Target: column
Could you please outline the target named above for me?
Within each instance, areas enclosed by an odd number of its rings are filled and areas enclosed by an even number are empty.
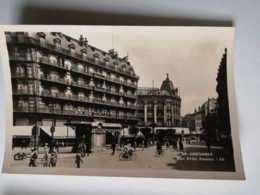
[[[147,102],[145,102],[144,105],[144,125],[148,124],[147,123]]]
[[[174,121],[174,111],[173,104],[171,104],[171,122],[172,126],[175,126]]]
[[[164,102],[164,109],[163,107],[164,111],[164,116],[163,114],[164,118],[164,125],[166,125],[167,121],[167,109],[166,111],[167,102]]]
[[[158,123],[157,122],[157,104],[158,103],[154,102],[154,124]]]

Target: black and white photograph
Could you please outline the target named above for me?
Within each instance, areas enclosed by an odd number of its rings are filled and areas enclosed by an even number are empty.
[[[6,137],[3,171],[5,173],[100,176],[125,177],[178,178],[201,179],[226,179],[241,180],[245,179],[239,140],[235,95],[234,91],[233,50],[235,28],[229,27],[194,27],[118,26],[41,26],[0,26],[1,56],[4,75],[6,104]]]

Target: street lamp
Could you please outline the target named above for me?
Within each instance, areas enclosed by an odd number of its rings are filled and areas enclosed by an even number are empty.
[[[154,86],[154,80],[153,82],[153,86],[152,90],[153,94],[153,122],[151,126],[153,130],[152,133],[153,134],[152,137],[152,143],[154,146],[155,142],[155,128],[157,125],[155,121],[156,121],[155,114],[156,111],[157,113],[157,110],[155,110],[155,94],[156,96]]]
[[[51,134],[51,138],[50,151],[49,149],[50,154],[52,151],[53,153],[54,143],[53,135],[55,131],[54,118],[54,113],[55,105],[53,104],[51,104],[48,106],[52,108],[52,127],[51,125],[50,131],[52,135]]]
[[[34,116],[35,114],[34,120],[35,120],[34,122],[35,124],[32,130],[33,131],[32,135],[33,133],[34,139],[34,147],[38,149],[38,140],[39,128],[37,122],[37,87],[39,90],[39,75],[40,74],[36,75],[35,70],[34,73],[33,77],[35,78],[37,77],[37,80],[35,84],[34,91]],[[38,65],[38,62],[36,62],[36,68],[39,69]],[[38,73],[39,70],[36,72]]]

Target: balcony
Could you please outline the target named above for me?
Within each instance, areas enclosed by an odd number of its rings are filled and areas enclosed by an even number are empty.
[[[56,108],[53,112],[52,108],[51,110],[50,107],[47,107],[43,108],[37,108],[36,113],[46,113],[53,114],[54,111],[54,114],[61,114],[61,110],[57,109]],[[24,106],[20,107],[14,108],[14,112],[34,112],[35,114],[35,108],[33,107]]]
[[[34,93],[32,90],[30,93],[28,89],[20,89],[18,90],[13,90],[13,95],[34,95]]]
[[[163,110],[165,108],[162,106],[158,106],[157,104],[157,110]]]
[[[115,90],[110,90],[112,89],[108,90],[105,92],[110,93],[115,95],[119,95],[119,93]]]
[[[15,56],[9,56],[9,60],[14,60],[19,61],[30,62],[34,61],[34,58],[22,56],[18,56],[14,57]]]
[[[94,72],[94,77],[100,78],[101,79],[105,79],[105,76],[101,74],[95,73]]]
[[[104,88],[95,86],[94,89],[94,90],[99,91],[105,92],[104,91],[106,90]]]
[[[57,77],[55,77],[47,75],[46,79],[43,77],[40,79],[50,81],[63,84],[67,84],[64,79]]]
[[[162,115],[157,115],[157,118],[164,118],[164,116]]]
[[[38,79],[38,75],[36,74],[28,74],[20,73],[16,73],[10,76],[13,78],[27,78],[25,79],[31,78]]]
[[[105,101],[97,99],[94,99],[93,102],[101,104],[105,104]]]
[[[137,99],[137,96],[133,94],[127,94],[127,93],[123,95],[126,97]]]
[[[112,78],[107,76],[107,78],[106,76],[107,81],[114,82],[120,84],[121,84],[119,80],[120,79],[114,78]]]
[[[44,57],[44,56],[40,58],[40,63],[42,63],[50,65],[55,67],[59,67],[61,66],[58,66],[58,65],[57,61],[51,61],[48,57]],[[62,67],[60,68],[62,68],[65,69]]]

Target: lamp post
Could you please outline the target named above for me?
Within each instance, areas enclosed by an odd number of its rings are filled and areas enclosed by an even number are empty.
[[[52,125],[50,129],[51,134],[51,138],[50,151],[49,149],[50,154],[52,151],[53,153],[54,143],[53,135],[55,131],[54,116],[54,113],[55,105],[53,104],[51,104],[48,106],[52,108]]]
[[[155,128],[157,125],[155,121],[156,121],[155,114],[156,111],[157,113],[157,110],[155,110],[155,95],[154,84],[154,80],[153,82],[153,86],[152,90],[153,94],[153,122],[151,126],[152,126],[152,143],[154,146],[155,142]]]
[[[37,88],[39,88],[39,79],[38,75],[35,74],[39,72],[35,70],[37,69],[36,68],[38,69],[39,68],[38,66],[38,62],[36,62],[36,67],[34,70],[34,75],[33,75],[35,79],[37,76],[37,79],[35,83],[34,92],[34,117],[35,115],[34,120],[34,122],[35,124],[33,128],[34,142],[34,147],[38,149],[38,140],[39,128],[37,122]]]

